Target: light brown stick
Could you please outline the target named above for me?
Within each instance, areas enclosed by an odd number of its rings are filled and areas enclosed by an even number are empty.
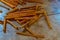
[[[18,27],[12,22],[8,20],[7,21],[8,23],[12,25],[12,27],[18,30]]]
[[[3,30],[4,33],[6,33],[6,24],[7,22],[5,17],[4,19]]]
[[[52,29],[52,26],[50,22],[46,13],[46,11],[44,11],[44,15],[49,28]]]
[[[41,35],[36,35],[26,34],[22,32],[16,32],[16,34],[27,36],[30,36],[38,38],[44,38],[44,35],[40,34]]]
[[[33,17],[18,17],[20,16],[16,17],[12,16],[14,17],[10,16],[6,16],[5,15],[6,19],[10,19],[19,20],[29,20]]]
[[[24,22],[28,21],[26,20],[24,20],[19,23],[24,24]]]
[[[35,35],[39,35],[37,34],[32,31],[26,26],[25,28],[30,34]]]
[[[15,8],[6,13],[8,16],[8,14],[17,10],[19,9],[17,8]]]
[[[12,13],[6,16],[17,16],[15,17],[20,16],[20,17],[23,16],[35,16],[35,14],[31,13],[18,13],[20,14],[16,13]]]
[[[16,20],[18,24],[21,24],[19,20]]]
[[[41,15],[37,16],[39,17],[35,16],[33,21],[33,17],[32,19],[30,23],[29,22],[29,26],[36,22],[37,20],[41,18]]]
[[[17,17],[15,16],[11,17],[13,16],[6,16],[5,15],[6,19],[18,18],[20,17],[18,15]]]
[[[0,6],[7,9],[7,10],[11,10],[10,9],[0,4]]]
[[[21,21],[17,20],[17,22],[21,25],[22,25],[29,21],[30,20],[25,20],[25,19]]]
[[[37,3],[36,6],[36,12],[38,9],[39,5]]]
[[[32,21],[29,21],[27,22],[21,26],[23,28]]]
[[[21,18],[14,18],[17,20],[22,20],[20,19],[25,20],[29,20],[33,17],[25,17]]]
[[[10,4],[7,2],[3,0],[0,1],[6,4],[12,8],[16,7],[15,6]]]
[[[23,25],[22,26],[23,29],[28,23],[29,25],[29,26],[33,24],[35,22],[40,18],[41,18],[41,14],[39,17],[33,17],[35,18],[34,21],[32,17],[32,20],[29,21]]]
[[[22,22],[18,20],[16,20],[18,24],[23,25],[24,24],[25,20],[23,20]],[[23,23],[22,23],[23,22]]]

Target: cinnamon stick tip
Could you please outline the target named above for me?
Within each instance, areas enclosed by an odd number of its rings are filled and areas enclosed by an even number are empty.
[[[7,30],[3,29],[3,32],[6,33],[6,31]]]

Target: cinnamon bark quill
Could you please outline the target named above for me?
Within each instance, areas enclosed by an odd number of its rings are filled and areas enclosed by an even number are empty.
[[[10,4],[7,2],[3,0],[0,1],[6,4],[12,8],[15,8],[15,6]]]
[[[5,17],[4,16],[4,21],[3,28],[3,32],[6,33],[6,25],[7,21]]]
[[[44,15],[49,28],[52,29],[52,26],[50,22],[46,13],[46,11],[44,11]]]
[[[16,32],[16,34],[27,36],[30,36],[38,38],[44,38],[44,35],[40,34],[41,35],[37,35],[27,34],[23,32]]]
[[[18,28],[14,23],[9,20],[7,20],[8,23],[12,25],[12,27],[18,30]]]
[[[10,9],[0,4],[0,6],[7,9],[7,10],[11,10]]]

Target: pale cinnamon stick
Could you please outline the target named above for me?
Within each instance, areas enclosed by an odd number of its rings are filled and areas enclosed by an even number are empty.
[[[4,33],[6,33],[6,25],[7,21],[5,17],[4,19],[3,30]]]
[[[41,35],[34,35],[28,34],[21,32],[16,32],[16,34],[27,36],[30,36],[38,38],[44,38],[44,35],[40,34]]]
[[[18,27],[12,22],[8,20],[7,21],[8,23],[12,25],[12,27],[18,30]]]
[[[44,15],[49,28],[52,29],[52,26],[50,22],[46,13],[46,11],[44,11]]]
[[[3,0],[0,1],[6,4],[12,8],[15,8],[15,6],[10,4],[7,2]]]

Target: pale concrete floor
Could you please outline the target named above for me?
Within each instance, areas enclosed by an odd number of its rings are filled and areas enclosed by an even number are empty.
[[[31,30],[32,30],[37,33],[40,34],[44,34],[45,36],[46,37],[42,39],[40,38],[37,39],[33,37],[24,36],[15,34],[15,32],[16,32],[14,28],[11,27],[11,25],[7,24],[7,29],[8,27],[7,32],[5,35],[2,31],[2,27],[3,27],[1,24],[0,29],[0,40],[60,40],[60,14],[56,13],[56,14],[54,13],[57,11],[51,10],[53,8],[49,8],[51,7],[46,5],[45,7],[46,7],[48,15],[50,16],[48,16],[49,18],[53,29],[50,30],[47,25],[46,21],[44,19],[44,17],[43,17],[36,22],[36,23],[31,26]],[[55,14],[55,15],[49,15],[51,14]],[[0,10],[2,10],[1,7]],[[4,20],[2,19],[0,19],[0,20]],[[1,16],[3,17],[2,14]],[[57,7],[56,6],[56,8],[57,8]]]

